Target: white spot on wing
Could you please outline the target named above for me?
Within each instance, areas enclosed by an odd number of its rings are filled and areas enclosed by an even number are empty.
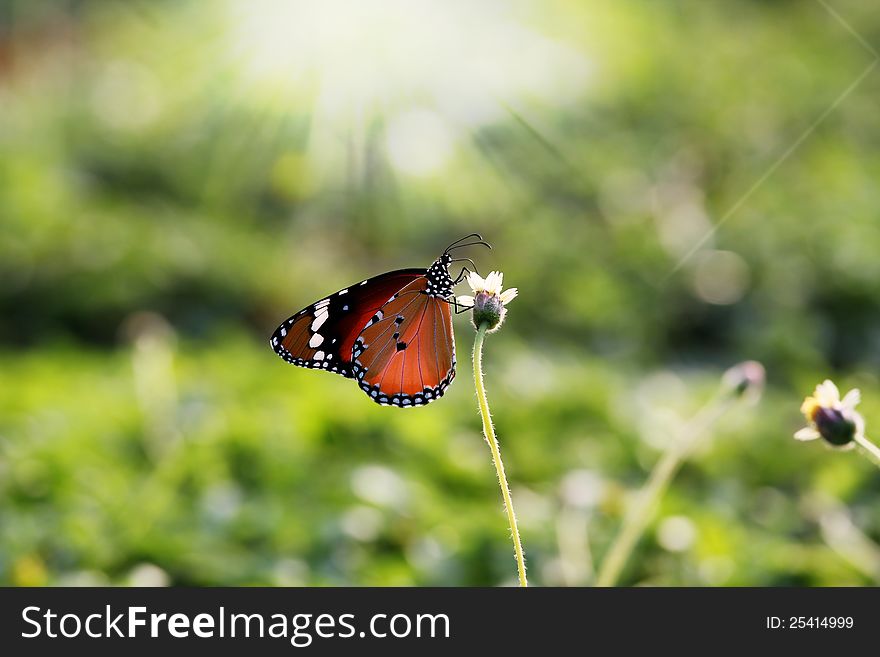
[[[325,353],[322,351],[317,351],[313,356],[313,360],[319,361],[324,359]]]
[[[316,314],[314,319],[310,327],[312,332],[317,332],[329,316],[329,311],[325,308],[321,308]]]
[[[324,339],[322,335],[316,332],[311,338],[308,343],[309,347],[314,349],[318,347],[323,343]]]

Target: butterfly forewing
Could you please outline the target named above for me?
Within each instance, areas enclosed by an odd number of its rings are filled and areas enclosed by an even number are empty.
[[[448,302],[439,297],[428,294],[428,281],[423,277],[408,284],[376,312],[354,343],[353,360],[353,371],[362,390],[378,403],[403,407],[424,405],[442,396],[455,374],[455,357],[450,308]]]
[[[312,304],[283,322],[273,334],[270,343],[274,351],[287,362],[298,366],[335,372],[349,378],[353,377],[352,362],[352,351],[356,338],[363,328],[391,298],[409,284],[425,278],[426,269],[408,269],[389,272],[350,286]]]

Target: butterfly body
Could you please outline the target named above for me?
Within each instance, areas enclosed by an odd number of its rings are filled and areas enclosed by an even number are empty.
[[[328,371],[356,380],[362,391],[378,404],[405,408],[425,405],[442,396],[455,376],[455,350],[449,298],[455,285],[448,268],[453,261],[448,248],[429,268],[390,271],[345,288],[306,307],[281,324],[269,340],[273,350],[286,361],[297,366]]]

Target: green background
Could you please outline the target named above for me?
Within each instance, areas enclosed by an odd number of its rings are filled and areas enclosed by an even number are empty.
[[[29,2],[0,2],[0,584],[376,585],[501,585],[516,582],[512,550],[489,452],[481,435],[468,357],[474,332],[465,315],[455,318],[459,376],[443,400],[418,410],[381,409],[343,378],[287,366],[266,343],[279,321],[326,294],[386,270],[427,265],[455,238],[479,230],[495,249],[469,251],[483,273],[499,268],[520,292],[501,331],[486,340],[486,381],[534,585],[589,585],[631,499],[662,451],[717,389],[723,371],[741,360],[759,359],[768,371],[768,386],[758,405],[739,404],[713,426],[664,499],[622,577],[624,585],[866,585],[880,581],[880,477],[859,455],[795,442],[801,400],[825,377],[862,389],[868,432],[880,421],[880,189],[880,76],[869,44],[880,42],[880,15],[856,0],[753,1],[442,3]]]

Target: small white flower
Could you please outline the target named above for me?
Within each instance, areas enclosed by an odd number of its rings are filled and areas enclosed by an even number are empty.
[[[803,441],[813,440],[821,437],[833,447],[851,447],[855,436],[864,434],[864,420],[854,407],[860,402],[860,390],[852,389],[841,399],[837,386],[830,380],[826,380],[817,386],[813,395],[805,399],[800,409],[809,425],[795,433],[793,438]]]
[[[491,271],[485,279],[478,274],[472,272],[468,274],[467,281],[474,294],[458,296],[456,300],[458,304],[466,308],[472,308],[472,320],[475,327],[479,329],[481,325],[485,324],[489,332],[496,330],[501,324],[506,314],[506,307],[517,295],[517,288],[511,288],[503,291],[503,273],[496,271]]]
[[[518,293],[517,288],[512,288],[502,291],[503,273],[496,271],[491,271],[485,279],[475,272],[470,272],[467,277],[467,281],[475,295],[482,292],[492,296],[496,296],[500,298],[502,305],[506,305],[516,297]],[[473,307],[475,296],[469,295],[462,295],[456,298],[459,304],[466,307]]]

